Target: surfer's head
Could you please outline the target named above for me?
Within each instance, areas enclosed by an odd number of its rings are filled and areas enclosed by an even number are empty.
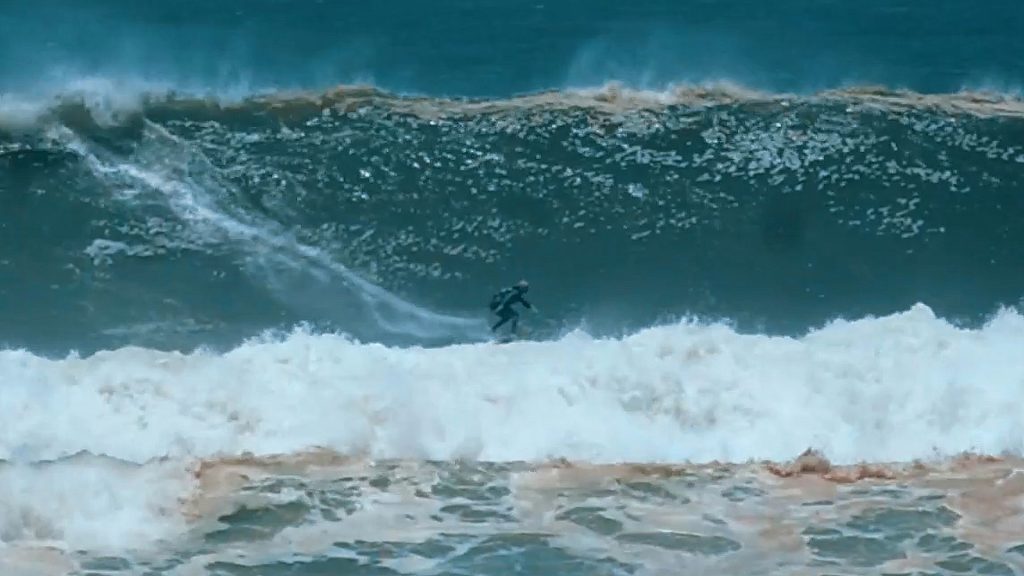
[[[525,280],[521,280],[516,283],[514,287],[521,292],[527,292],[529,289],[529,283]]]

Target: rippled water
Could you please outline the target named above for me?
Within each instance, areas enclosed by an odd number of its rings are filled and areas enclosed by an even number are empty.
[[[202,462],[193,472],[195,480],[171,514],[186,514],[187,531],[109,556],[95,551],[65,554],[9,540],[1,565],[8,574],[44,574],[58,567],[74,574],[210,574],[233,575],[395,574],[669,574],[682,572],[704,574],[985,574],[1015,576],[1024,566],[1024,476],[1017,461],[963,458],[932,466],[832,467],[811,454],[791,465],[595,466],[556,462],[544,465],[352,460],[326,452],[276,459],[233,459]],[[123,478],[152,474],[165,483],[175,466],[153,463],[137,468],[89,457],[76,463],[81,474],[116,471]],[[0,486],[9,487],[14,478],[38,480],[71,463],[66,461],[19,469],[8,465],[0,470]]]

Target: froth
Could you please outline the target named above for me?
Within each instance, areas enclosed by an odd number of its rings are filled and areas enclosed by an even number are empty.
[[[298,331],[280,341],[253,341],[223,355],[200,351],[188,355],[130,348],[52,361],[21,351],[0,352],[5,392],[0,398],[0,459],[30,462],[86,451],[136,462],[164,456],[207,457],[222,455],[292,453],[314,447],[377,458],[515,460],[567,459],[596,462],[646,462],[784,460],[813,446],[838,464],[860,461],[902,461],[974,451],[994,454],[1021,451],[1024,428],[1013,406],[1024,390],[1024,367],[1015,357],[1024,342],[1024,317],[1007,309],[978,331],[957,329],[920,305],[904,313],[877,319],[838,321],[798,339],[739,334],[723,325],[682,324],[652,328],[622,339],[595,340],[577,331],[557,341],[462,345],[439,348],[395,348]]]
[[[117,552],[157,542],[180,534],[184,528],[185,520],[180,511],[180,504],[189,498],[194,476],[182,463],[154,462],[146,466],[138,466],[105,458],[81,455],[59,461],[36,464],[0,464],[0,542],[9,545],[48,545],[67,551],[82,549]]]

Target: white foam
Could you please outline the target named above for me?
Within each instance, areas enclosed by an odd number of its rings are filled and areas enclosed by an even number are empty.
[[[902,461],[974,450],[987,453],[1022,452],[1024,429],[1017,407],[1024,392],[1024,317],[1004,310],[981,330],[959,330],[920,306],[886,318],[835,323],[799,339],[738,334],[725,326],[674,325],[649,329],[620,340],[594,340],[578,332],[554,342],[399,349],[352,342],[337,336],[296,332],[282,341],[248,343],[224,355],[202,352],[185,355],[130,347],[83,358],[47,360],[23,351],[0,352],[4,394],[0,395],[0,458],[28,462],[86,451],[140,463],[154,457],[290,453],[315,446],[380,458],[535,460],[559,457],[596,462],[788,459],[810,446],[823,450],[834,462]]]
[[[119,553],[141,546],[178,537],[186,527],[180,504],[189,496],[194,478],[182,463],[158,462],[137,466],[104,458],[82,456],[43,464],[0,464],[0,545],[30,549],[49,546],[66,552],[80,550]],[[5,552],[0,559],[9,558]]]

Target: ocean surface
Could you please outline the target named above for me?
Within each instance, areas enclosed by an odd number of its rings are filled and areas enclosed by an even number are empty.
[[[1024,5],[1018,0],[968,2],[740,0],[345,2],[298,0],[138,2],[106,0],[0,0],[0,574],[225,576],[402,575],[1024,575]],[[492,293],[523,278],[532,284],[518,342],[495,345],[486,306]]]

